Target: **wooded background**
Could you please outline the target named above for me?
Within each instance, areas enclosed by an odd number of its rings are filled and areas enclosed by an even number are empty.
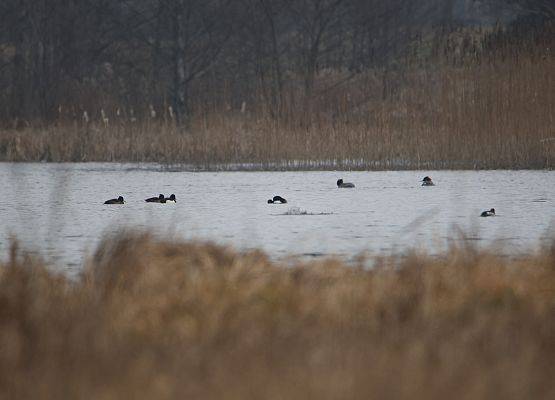
[[[0,120],[51,120],[61,117],[81,117],[84,110],[90,114],[110,113],[135,114],[136,118],[157,113],[168,114],[170,105],[178,123],[184,122],[197,110],[213,109],[224,106],[238,109],[262,102],[268,111],[277,115],[286,107],[291,91],[300,92],[307,103],[338,86],[343,85],[365,70],[379,68],[398,70],[414,62],[428,62],[439,55],[454,59],[484,51],[483,35],[469,35],[460,43],[452,43],[452,33],[463,28],[493,32],[492,22],[497,20],[497,27],[510,25],[535,29],[555,14],[555,7],[551,1],[481,2],[486,4],[474,10],[463,0],[157,0],[4,0],[0,5]],[[396,89],[386,88],[385,96]]]

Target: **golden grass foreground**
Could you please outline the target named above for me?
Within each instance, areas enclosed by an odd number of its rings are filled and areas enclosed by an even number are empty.
[[[10,258],[0,269],[0,399],[438,399],[555,399],[555,249],[510,260],[472,249],[451,249],[437,259],[421,255],[380,259],[372,270],[331,260],[287,266],[272,262],[261,252],[241,253],[214,245],[162,241],[136,234],[106,240],[87,264],[85,274],[76,282],[50,272],[42,264],[14,248]]]

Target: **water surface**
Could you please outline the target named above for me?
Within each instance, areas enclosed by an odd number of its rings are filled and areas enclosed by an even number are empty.
[[[433,252],[439,251],[452,239],[456,239],[455,226],[466,233],[466,238],[480,246],[500,246],[507,253],[533,249],[551,239],[555,218],[555,171],[413,171],[347,172],[343,171],[307,172],[188,172],[147,164],[24,164],[0,163],[0,185],[3,194],[0,204],[0,257],[6,258],[10,236],[16,236],[27,249],[36,251],[69,274],[78,274],[84,257],[91,254],[103,235],[117,232],[123,228],[145,229],[162,236],[209,240],[232,245],[238,249],[261,248],[277,259],[292,254],[307,257],[334,255],[351,259],[359,253],[386,254],[418,247]],[[174,204],[146,204],[143,199],[159,194],[176,194],[178,202]],[[104,205],[103,200],[123,195],[127,203],[121,207]],[[289,200],[287,205],[268,205],[266,200],[277,194]],[[335,184],[338,177],[356,184],[356,189],[338,189]],[[421,187],[419,182],[424,175],[430,175],[437,184],[433,187]],[[493,207],[499,215],[492,218],[479,218],[480,211]]]

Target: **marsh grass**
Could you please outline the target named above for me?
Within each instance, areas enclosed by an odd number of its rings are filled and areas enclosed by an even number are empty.
[[[270,107],[262,88],[254,90],[250,100],[240,101],[222,87],[219,103],[211,103],[202,99],[202,87],[193,96],[200,99],[193,109],[193,116],[185,127],[176,127],[171,110],[167,108],[155,110],[151,104],[141,113],[123,113],[117,104],[84,111],[78,107],[60,108],[58,119],[53,123],[47,124],[19,121],[0,129],[0,161],[95,161],[150,162],[187,164],[200,168],[214,168],[222,164],[251,164],[260,169],[311,169],[347,168],[351,169],[490,168],[553,168],[555,157],[555,84],[554,80],[555,58],[547,43],[542,42],[525,51],[499,50],[488,58],[461,62],[367,71],[347,80],[348,74],[337,71],[323,71],[319,74],[313,97],[307,99],[295,84],[286,85],[283,104],[278,107]]]
[[[555,159],[555,53],[555,25],[546,22],[535,27],[517,25],[512,28],[463,28],[439,32],[424,30],[407,50],[381,67],[374,66],[355,71],[340,67],[319,68],[311,93],[305,93],[302,76],[293,70],[287,70],[279,97],[270,82],[251,78],[238,82],[228,79],[199,79],[191,85],[189,95],[191,116],[184,125],[176,126],[171,100],[154,92],[144,98],[123,99],[117,89],[73,82],[66,97],[47,121],[14,119],[0,122],[0,161],[91,161],[156,162],[188,165],[193,168],[214,169],[231,165],[263,169],[399,169],[553,168]]]
[[[72,281],[48,271],[41,262],[14,248],[9,259],[0,268],[0,399],[56,399],[65,398],[124,399],[246,399],[446,399],[546,399],[554,397],[553,369],[555,362],[555,252],[549,248],[537,254],[508,259],[470,248],[453,248],[436,258],[420,254],[379,259],[374,269],[343,265],[340,261],[328,260],[286,267],[271,261],[261,252],[240,253],[214,245],[164,241],[137,234],[108,238],[101,244],[79,280]]]

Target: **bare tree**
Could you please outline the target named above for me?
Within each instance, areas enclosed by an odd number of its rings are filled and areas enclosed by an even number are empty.
[[[542,17],[548,19],[555,19],[555,2],[551,0],[509,0],[509,2],[515,4],[523,9],[527,13],[536,16]]]
[[[172,0],[168,5],[168,9],[171,20],[168,25],[172,27],[170,54],[174,77],[172,82],[173,102],[178,125],[186,122],[190,114],[190,100],[188,94],[190,84],[206,72],[206,70],[216,62],[230,36],[232,24],[227,13],[231,11],[230,2],[226,0]]]
[[[281,0],[276,1],[270,0],[241,0],[242,12],[243,17],[238,25],[238,41],[235,46],[243,49],[243,59],[254,66],[254,72],[265,100],[269,103],[272,115],[278,115],[283,105],[283,89],[284,85],[282,57],[287,48],[284,44],[285,33],[284,26],[284,12],[285,2]]]
[[[294,21],[294,25],[297,30],[296,35],[297,49],[299,53],[298,65],[303,75],[305,94],[308,100],[312,95],[315,78],[318,71],[318,63],[323,53],[336,49],[338,45],[337,36],[334,37],[334,30],[337,30],[341,25],[342,20],[346,15],[348,8],[348,0],[288,0],[288,9]]]
[[[206,109],[207,105],[226,104],[258,96],[264,107],[277,117],[286,109],[287,97],[299,91],[308,107],[329,88],[333,88],[357,74],[376,67],[383,67],[384,75],[407,66],[412,55],[430,54],[427,61],[452,50],[444,45],[452,29],[445,26],[457,22],[452,10],[456,0],[119,0],[1,0],[0,5],[0,118],[4,121],[38,120],[47,121],[55,118],[61,105],[98,113],[101,108],[108,112],[106,103],[131,110],[171,104],[178,124],[186,124],[195,110]],[[532,21],[554,19],[553,0],[507,0],[516,16],[531,16]],[[520,34],[517,29],[510,31],[500,30],[500,41],[490,40],[487,50]],[[319,75],[325,69],[334,73],[329,76],[339,77],[315,89]],[[230,97],[223,99],[221,88],[225,88]],[[490,6],[502,0],[490,0]],[[384,93],[394,91],[388,86]]]
[[[8,61],[12,68],[10,90],[10,108],[8,115],[12,118],[30,118],[34,116],[43,119],[51,118],[62,99],[64,84],[68,79],[78,80],[90,74],[90,65],[94,63],[113,41],[107,37],[105,20],[100,17],[99,11],[103,10],[110,15],[109,2],[104,0],[94,2],[71,0],[22,0],[4,3],[3,25],[8,32],[4,34],[5,45],[12,48],[12,55]]]

